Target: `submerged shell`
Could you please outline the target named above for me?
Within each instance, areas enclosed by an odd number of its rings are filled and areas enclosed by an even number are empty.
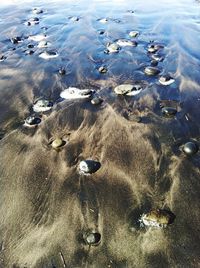
[[[115,93],[119,95],[126,95],[131,96],[139,94],[142,91],[143,87],[142,89],[141,85],[137,84],[133,85],[129,84],[123,84],[121,85],[120,85],[114,88]]]
[[[51,43],[44,40],[43,40],[39,42],[38,45],[39,48],[45,48],[50,46],[51,44]]]
[[[81,174],[88,174],[95,173],[101,166],[100,162],[92,160],[85,160],[81,161],[79,165],[79,169]]]
[[[183,149],[182,149],[185,154],[188,155],[193,155],[197,153],[199,149],[198,145],[196,143],[192,142],[188,142],[184,144]]]
[[[33,106],[34,113],[35,112],[43,112],[48,111],[52,109],[53,103],[47,100],[41,99],[42,100],[38,100]]]
[[[145,74],[150,76],[154,76],[159,74],[160,72],[160,70],[158,68],[150,66],[149,66],[145,68],[144,71]]]
[[[103,18],[98,21],[104,24],[108,22],[108,19],[107,18]]]
[[[116,44],[122,47],[129,46],[135,46],[133,47],[137,46],[137,42],[136,41],[132,41],[124,39],[120,39],[116,41]]]
[[[91,100],[91,104],[96,105],[100,105],[103,101],[100,97],[95,97]]]
[[[174,80],[170,75],[164,75],[159,78],[159,83],[166,86],[171,84],[175,82],[175,78]]]
[[[106,73],[107,72],[107,68],[104,66],[100,66],[98,70],[100,73]]]
[[[70,87],[66,89],[60,93],[60,97],[64,99],[77,99],[88,98],[93,94],[93,90],[89,89],[79,89],[74,87]]]
[[[38,56],[41,58],[46,59],[50,59],[58,57],[58,53],[55,51],[46,51],[42,53]]]
[[[146,226],[159,227],[166,227],[167,225],[172,223],[175,217],[175,215],[171,212],[166,210],[160,209],[154,209],[149,212],[150,213],[143,214],[140,220],[141,223]]]

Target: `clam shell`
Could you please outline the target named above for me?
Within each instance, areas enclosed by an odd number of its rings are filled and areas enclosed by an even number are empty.
[[[41,99],[42,100],[38,100],[33,106],[33,111],[36,112],[43,112],[48,111],[52,109],[53,103],[47,100]]]
[[[60,97],[64,99],[79,99],[88,98],[92,95],[93,91],[94,90],[86,89],[79,89],[74,87],[70,87],[66,89],[60,93]]]
[[[144,73],[147,75],[152,76],[158,75],[160,72],[160,70],[158,68],[150,66],[148,66],[144,69]]]
[[[141,219],[141,223],[145,225],[145,226],[160,227],[165,227],[169,224],[172,223],[175,218],[175,215],[171,212],[166,210],[160,209],[154,209],[149,212],[145,214],[142,215]]]

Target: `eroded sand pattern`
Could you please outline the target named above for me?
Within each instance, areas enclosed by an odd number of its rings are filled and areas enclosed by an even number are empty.
[[[0,6],[0,51],[1,55],[0,68],[0,268],[50,268],[97,267],[124,268],[199,267],[199,239],[200,213],[199,208],[200,176],[200,119],[199,115],[200,95],[199,55],[200,5],[198,1],[189,0],[150,2],[142,1],[96,1],[89,4],[83,1],[73,2],[67,1],[29,2],[12,3]],[[104,51],[111,49],[107,44],[113,44],[116,53]],[[40,58],[40,54],[55,57]],[[82,97],[69,97],[75,93]],[[70,88],[75,88],[74,92],[69,93]],[[103,66],[105,72],[98,71]],[[50,51],[47,44],[51,44]]]

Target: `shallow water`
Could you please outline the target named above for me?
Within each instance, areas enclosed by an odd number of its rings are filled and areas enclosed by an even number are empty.
[[[199,197],[200,185],[199,181],[200,157],[199,152],[191,157],[185,156],[180,147],[188,141],[200,142],[200,120],[198,112],[200,103],[200,78],[199,74],[200,56],[199,50],[200,10],[200,3],[194,0],[132,1],[97,1],[60,1],[9,1],[0,4],[0,53],[5,56],[5,60],[0,62],[0,242],[0,267],[57,267],[200,267],[199,250]],[[153,208],[168,209],[176,215],[175,221],[165,229],[149,228],[141,228],[138,221],[141,215]],[[88,99],[78,100],[62,100],[59,93],[68,87],[87,88],[92,89],[105,101],[99,106],[93,106]],[[36,128],[28,128],[24,126],[24,119],[33,113],[32,106],[38,98],[46,98],[54,103],[52,110],[39,115],[42,121]],[[148,45],[152,42],[164,44],[160,52],[165,59],[157,65],[161,72],[159,76],[148,76],[144,74],[144,68],[150,65],[151,60],[147,52]],[[43,59],[38,56],[47,49],[37,47],[38,42],[29,40],[27,36],[45,33],[51,45],[48,50],[56,51],[60,56],[47,60]],[[130,84],[141,80],[145,90],[133,97],[117,96],[114,92],[114,87],[123,83]],[[78,165],[82,159],[92,159],[101,162],[101,169],[89,176],[79,174]],[[139,42],[137,47],[122,47],[118,53],[105,54],[106,44],[123,38]],[[83,240],[83,234],[90,229],[101,233],[101,243],[96,246],[87,246]],[[160,107],[163,103],[167,106],[177,107],[177,115],[172,118],[166,118],[162,116]],[[169,86],[161,86],[158,81],[161,74],[170,74],[176,81]],[[65,140],[65,145],[57,151],[51,148],[51,141],[59,136]],[[39,17],[39,24],[29,27],[23,23],[34,17]],[[128,120],[129,113],[142,117],[140,123]],[[21,36],[24,42],[12,45],[10,38]],[[44,12],[38,15],[31,14],[34,6],[42,8]],[[130,39],[129,31],[139,31],[138,37]],[[107,67],[107,73],[99,73],[98,68],[103,65]],[[66,74],[60,76],[58,69],[65,68]],[[107,23],[101,23],[101,18],[107,18]],[[27,44],[33,44],[34,48],[28,49]],[[33,55],[26,54],[30,50],[34,50]],[[77,22],[70,18],[78,16]]]

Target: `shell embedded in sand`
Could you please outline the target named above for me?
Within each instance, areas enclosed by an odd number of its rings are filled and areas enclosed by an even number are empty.
[[[94,90],[86,89],[79,89],[74,87],[70,87],[66,89],[60,93],[60,97],[66,99],[77,99],[88,98],[92,95],[93,91]]]
[[[54,140],[53,141],[51,144],[52,148],[56,149],[57,148],[61,147],[64,143],[62,139],[61,138],[57,138]]]
[[[162,111],[163,116],[168,117],[174,117],[176,115],[177,111],[177,109],[173,107],[164,107],[163,106]]]
[[[124,95],[133,96],[139,94],[142,90],[143,89],[141,85],[137,84],[132,84],[134,85],[128,84],[123,84],[121,85],[120,85],[114,88],[115,93],[119,95]]]
[[[93,231],[89,231],[83,234],[83,238],[86,244],[94,246],[100,245],[99,244],[101,241],[101,234],[99,232]]]
[[[104,24],[108,22],[108,19],[107,18],[103,18],[98,21]]]
[[[145,214],[142,215],[140,220],[141,224],[145,226],[156,227],[162,228],[167,226],[168,224],[172,223],[175,217],[175,215],[171,212],[166,210],[158,209],[154,209],[149,212]]]
[[[139,34],[139,32],[137,31],[130,31],[129,34],[130,37],[133,38],[137,37]]]
[[[156,53],[157,54],[152,54],[151,57],[152,59],[158,62],[162,62],[164,59],[164,57]]]
[[[134,45],[134,47],[137,46],[137,42],[135,41],[128,40],[124,39],[120,39],[116,41],[116,44],[120,46],[120,47],[131,46],[133,47]]]
[[[185,154],[188,155],[193,155],[197,153],[199,149],[198,145],[196,143],[192,142],[188,142],[184,144],[183,149],[182,149]]]
[[[98,70],[100,73],[106,73],[107,72],[107,68],[104,66],[100,66]]]
[[[120,47],[119,46],[118,44],[114,43],[108,43],[106,47],[107,47],[108,54],[109,53],[115,53],[119,52]]]
[[[37,35],[30,35],[28,38],[28,40],[32,40],[38,42],[42,41],[42,40],[46,39],[47,36],[44,34],[39,34]]]
[[[58,57],[58,53],[55,51],[46,51],[42,53],[38,56],[41,58],[46,59],[50,59]]]
[[[28,26],[39,24],[39,18],[36,17],[34,18],[29,19],[27,22],[23,23]]]
[[[47,100],[41,99],[43,100],[38,100],[33,106],[33,111],[36,112],[43,112],[48,111],[52,109],[53,103]]]
[[[27,126],[35,126],[39,124],[40,124],[41,120],[39,117],[33,116],[28,116],[25,120],[25,121],[24,125]]]
[[[148,50],[147,48],[148,52],[153,53],[155,53],[159,50],[164,48],[165,47],[161,44],[152,44],[148,45]]]
[[[88,174],[95,173],[101,166],[100,162],[92,160],[85,160],[81,161],[79,165],[79,169],[81,174]]]
[[[160,71],[158,68],[150,66],[146,67],[145,66],[144,72],[146,75],[153,76],[157,75],[161,72]]]
[[[50,46],[51,44],[51,43],[44,40],[40,41],[38,44],[38,48],[45,48]]]
[[[174,80],[170,75],[164,75],[159,78],[159,83],[166,86],[171,84],[175,82],[175,78]]]
[[[17,36],[18,37],[14,37],[9,40],[14,44],[17,44],[23,42],[23,39],[22,38]]]

